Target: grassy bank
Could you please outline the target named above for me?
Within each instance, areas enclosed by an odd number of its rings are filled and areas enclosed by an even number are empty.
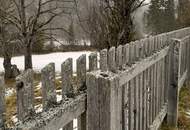
[[[186,114],[188,113],[186,112],[190,110],[190,85],[182,87],[179,95],[179,111],[178,124],[178,128],[172,128],[168,126],[164,123],[161,128],[161,130],[190,130],[190,115]]]

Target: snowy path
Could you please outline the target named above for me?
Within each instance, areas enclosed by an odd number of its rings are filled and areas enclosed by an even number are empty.
[[[86,54],[87,58],[87,66],[88,64],[88,57],[91,52],[89,51],[82,51],[78,52],[62,52],[54,53],[39,55],[33,55],[32,59],[33,61],[33,68],[35,71],[39,71],[46,65],[51,62],[54,62],[55,64],[56,71],[59,72],[61,71],[61,64],[68,58],[73,58],[73,71],[76,71],[76,60],[80,55],[85,54]],[[19,56],[17,57],[13,57],[12,60],[12,64],[16,64],[17,65],[19,69],[24,70],[24,56]],[[4,71],[3,64],[3,58],[0,58],[0,72]],[[87,67],[88,69],[88,66]]]

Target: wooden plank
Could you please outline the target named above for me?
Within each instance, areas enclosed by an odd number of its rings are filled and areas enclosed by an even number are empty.
[[[180,40],[183,41],[184,41],[190,38],[190,36],[189,35],[179,38],[175,38]]]
[[[124,67],[129,64],[129,44],[127,44],[123,46],[123,65]]]
[[[158,52],[159,48],[159,36],[156,36],[156,49]]]
[[[72,81],[73,73],[73,60],[74,59],[70,58],[68,59],[64,62],[63,63],[61,66],[61,70],[62,82],[62,97],[63,101],[66,100],[68,99],[66,98],[73,98],[74,96],[74,91],[71,81]],[[66,125],[63,129],[64,130],[73,130],[73,121],[72,121]]]
[[[133,51],[133,53],[132,51],[133,55],[132,60],[133,58],[132,63],[134,64],[137,60],[137,54],[136,41],[131,43]]]
[[[152,106],[151,104],[152,110],[152,118],[151,125],[154,119],[154,108],[155,110],[154,106],[155,100],[154,101],[155,97],[155,92],[154,79],[155,79],[154,75],[155,71],[154,73],[154,68],[155,64],[153,66],[152,64],[152,69],[151,73],[152,71],[151,75],[152,74],[151,78],[152,76],[151,83],[152,97],[151,96]]]
[[[88,121],[87,125],[87,129],[90,130],[95,130],[96,128],[98,129],[100,125],[99,116],[98,112],[99,113],[100,113],[99,106],[100,108],[99,103],[99,99],[98,94],[99,96],[98,83],[98,77],[93,76],[95,75],[89,74],[87,72],[87,82],[86,80],[87,88],[87,123]]]
[[[162,69],[160,61],[158,63],[158,78],[157,82],[158,88],[158,112],[160,112],[161,108],[161,93],[162,89],[161,82],[161,71]]]
[[[153,77],[152,82],[152,94],[153,92],[152,99],[152,120],[154,120],[155,116],[155,102],[156,104],[155,99],[155,88],[156,90],[155,83],[155,78],[156,80],[155,73],[155,63],[152,67],[153,70],[151,71],[153,72],[152,77]]]
[[[121,96],[122,98],[121,91],[121,87],[119,87],[118,77],[116,77],[112,74],[105,74],[94,72],[93,74],[92,72],[86,75],[90,78],[87,78],[87,86],[89,86],[87,92],[88,99],[87,102],[87,107],[88,125],[88,129],[93,130],[113,130],[122,129],[121,118],[122,120],[121,112],[122,114],[122,101]],[[91,88],[92,81],[95,85]]]
[[[177,84],[178,82],[176,78],[177,77],[176,74],[176,70],[178,73],[177,69],[178,69],[176,65],[178,63],[174,62],[175,60],[176,62],[176,56],[174,55],[175,53],[174,54],[175,49],[176,41],[172,41],[170,44],[170,79],[171,83],[170,81],[170,86],[168,90],[168,105],[167,122],[169,126],[171,126],[176,127],[177,126],[178,112],[178,98],[179,94],[178,91],[178,84]],[[172,64],[175,63],[176,63],[176,64]]]
[[[129,65],[131,66],[135,61],[135,50],[134,46],[135,48],[134,43],[130,43],[132,44],[129,44],[129,56],[130,54],[129,59]]]
[[[123,46],[121,45],[117,47],[116,52],[116,63],[117,69],[121,70],[122,69],[123,61],[122,62],[123,58]]]
[[[188,55],[188,51],[190,51],[186,49],[188,49],[188,46],[189,42],[187,41],[185,45],[186,45],[185,48],[185,52],[184,56],[185,64],[184,73],[186,71],[188,67],[186,66],[188,65],[187,62],[189,57],[187,57]]]
[[[160,36],[161,48],[165,47],[164,46],[163,38],[162,33]]]
[[[161,95],[162,93],[161,98],[161,108],[163,104],[164,106],[164,89],[165,91],[164,80],[165,79],[164,76],[165,78],[164,73],[165,72],[164,65],[164,59],[161,60],[162,71],[160,72],[162,72],[161,75],[161,86],[162,88]]]
[[[188,79],[187,80],[189,84],[190,78],[190,57],[189,59],[190,55],[190,51],[186,51],[188,52],[187,57],[187,65],[188,75],[187,73],[188,77],[187,75]],[[188,45],[187,50],[190,50],[190,44],[186,44]],[[188,40],[189,42],[190,40],[190,36]]]
[[[116,68],[117,70],[116,65],[116,55],[115,50],[116,52],[115,47],[111,47],[109,50],[108,55],[108,67],[110,71],[115,72],[116,72]]]
[[[66,125],[66,126],[61,129],[63,130],[73,130],[73,121],[71,121],[71,122]]]
[[[140,53],[139,51],[140,55],[139,57],[141,58],[139,59],[143,59],[145,54],[144,55],[145,51],[144,53],[145,49],[144,48],[144,39],[140,41],[139,45],[139,49]]]
[[[150,55],[152,55],[154,51],[153,49],[154,43],[152,35],[149,39],[149,43]]]
[[[91,53],[89,56],[89,71],[93,71],[97,70],[97,62],[98,64],[97,57],[97,53]]]
[[[164,48],[166,45],[166,37],[167,39],[166,34],[162,34],[162,41]]]
[[[142,126],[143,130],[145,130],[147,129],[147,121],[148,123],[147,118],[147,71],[146,69],[143,73],[143,114],[142,112],[143,116],[142,114],[143,120],[142,119],[143,128]]]
[[[62,128],[74,119],[80,115],[84,112],[85,112],[86,107],[86,94],[82,94],[78,96],[77,96],[73,99],[69,99],[67,103],[60,104],[60,105],[55,107],[49,108],[49,111],[45,111],[36,115],[32,118],[29,118],[27,121],[23,122],[18,122],[18,124],[16,127],[16,128],[24,130],[26,129],[29,130],[35,130],[33,129],[42,130],[58,130],[61,128]]]
[[[166,104],[168,97],[167,99],[168,88],[169,84],[168,86],[169,79],[168,76],[169,70],[169,66],[168,68],[169,64],[169,61],[168,56],[166,56],[164,61],[165,65],[165,73],[164,71],[165,75],[165,78],[164,76],[165,80],[165,84],[164,82],[165,86],[164,97],[164,101]]]
[[[78,88],[77,89],[78,91],[82,91],[86,90],[86,70],[87,72],[86,67],[86,55],[84,54],[82,55],[76,60],[77,64],[76,62],[77,66],[77,82],[78,80],[77,86]]]
[[[33,81],[33,72],[30,68],[29,70],[25,71],[20,75],[16,78],[16,86],[17,102],[17,114],[19,115],[17,115],[19,120],[22,121],[28,116],[32,113],[34,113],[34,98]]]
[[[86,129],[87,125],[87,116],[86,118],[87,114],[86,116],[86,111],[80,115],[77,119],[77,124],[78,130],[86,130],[87,128]]]
[[[145,53],[145,57],[148,57],[148,38],[146,38],[144,43]]]
[[[117,92],[117,102],[116,100],[117,104],[116,105],[117,109],[116,110],[117,112],[116,117],[117,115],[116,121],[117,125],[116,129],[113,130],[118,130],[118,129],[122,130],[123,126],[122,121],[123,123],[123,114],[122,116],[123,112],[122,114],[123,110],[123,94],[122,96],[123,92],[123,87],[119,87],[119,78],[118,78],[116,79],[115,79],[113,83],[114,83],[114,85],[110,87],[115,87],[115,88]],[[114,96],[115,95],[111,96],[114,97]],[[103,95],[102,99],[104,97]],[[111,109],[113,109],[112,107]]]
[[[150,84],[149,88],[150,86],[149,91],[149,96],[150,94],[149,103],[149,113],[150,111],[149,117],[150,121],[149,119],[149,123],[151,126],[153,119],[153,68],[151,65],[150,70],[150,76],[149,74],[150,78]]]
[[[149,37],[148,39],[147,46],[148,52],[147,50],[147,55],[150,56],[151,54],[151,38]]]
[[[158,99],[158,92],[157,79],[157,73],[158,75],[157,68],[158,67],[157,64],[156,62],[155,67],[154,78],[155,76],[154,80],[155,92],[155,104],[154,102],[155,114],[154,112],[155,116],[158,114],[158,103],[157,105]]]
[[[119,83],[121,87],[123,85],[127,82],[135,77],[140,73],[141,73],[152,65],[156,63],[158,61],[164,57],[168,54],[169,47],[167,47],[165,48],[159,52],[156,53],[152,55],[152,56],[145,59],[139,62],[134,65],[128,70],[124,71],[123,73],[119,74],[120,79]]]
[[[107,71],[108,69],[108,53],[107,49],[103,49],[105,50],[101,50],[100,53],[100,70],[103,71]]]
[[[158,36],[154,36],[155,47],[155,51],[158,51]]]
[[[55,105],[57,102],[55,87],[55,65],[54,63],[50,63],[41,70],[42,87],[42,95],[43,99],[42,97],[43,110],[47,110],[50,106]]]
[[[185,72],[178,81],[178,90],[179,92],[181,88],[184,84],[187,78],[187,69]]]
[[[132,130],[134,129],[134,94],[135,96],[134,89],[134,85],[135,79],[131,79],[133,80],[129,81],[129,129]]]
[[[182,47],[182,43],[184,42],[181,41],[177,43],[175,43],[179,45],[179,54],[178,59],[179,57],[178,61],[179,65],[178,66],[178,77],[181,77],[182,71],[182,64],[183,66],[182,59],[183,61],[182,56],[183,53],[182,50],[183,52]]]
[[[140,57],[140,43],[141,42],[137,41],[135,43],[136,56],[136,61],[138,61]]]
[[[159,34],[158,43],[158,50],[161,50],[161,39]]]
[[[71,98],[73,98],[74,94],[74,90],[72,85],[73,69],[73,60],[74,59],[70,58],[68,59],[64,62],[62,63],[61,68],[62,84],[62,99]]]
[[[99,108],[100,106],[100,126],[99,130],[108,130],[106,129],[113,130],[122,129],[121,118],[121,117],[120,113],[122,112],[120,108],[118,108],[122,106],[119,106],[121,101],[118,96],[121,96],[119,92],[119,86],[117,76],[116,78],[108,79],[106,78],[108,85],[105,85],[105,79],[104,79],[101,77],[100,77],[98,82],[100,83],[99,86],[99,100],[101,100],[100,104]],[[97,130],[97,127],[96,129],[93,130]]]
[[[3,76],[0,76],[0,129],[4,130],[5,128],[5,120],[6,122],[5,118],[6,119],[5,115],[6,109],[6,108],[5,104],[6,106],[5,101],[5,85]]]
[[[153,123],[150,127],[150,130],[158,130],[162,123],[167,113],[167,104],[165,104],[162,108],[161,112],[157,115]]]
[[[146,85],[147,93],[147,102],[146,106],[147,104],[146,109],[147,107],[146,112],[147,116],[146,114],[147,118],[147,125],[146,123],[147,126],[147,130],[149,128],[150,122],[150,97],[151,99],[150,90],[150,86],[151,85],[150,82],[151,84],[150,79],[151,72],[149,67],[147,70],[147,87]]]
[[[138,129],[139,125],[138,122],[139,124],[139,97],[138,99],[139,93],[139,76],[137,76],[136,78],[135,76],[134,83],[134,95],[135,93],[134,98],[134,130],[138,130],[139,128]]]
[[[123,123],[123,129],[122,127],[123,130],[128,129],[129,129],[129,83],[128,83],[123,86],[124,90],[123,89],[123,94],[124,100],[123,98],[124,104],[123,102],[124,107],[123,112],[124,116]]]
[[[156,82],[157,88],[157,107],[158,105],[157,109],[157,113],[161,112],[160,111],[160,104],[161,90],[161,83],[160,85],[161,77],[161,67],[160,62],[161,61],[157,62],[157,84]]]
[[[143,91],[143,84],[144,86],[143,81],[143,73],[141,73],[139,79],[139,96],[138,97],[139,101],[138,105],[139,103],[139,129],[143,129],[143,123],[142,123],[144,119],[143,116],[143,98],[144,100]]]

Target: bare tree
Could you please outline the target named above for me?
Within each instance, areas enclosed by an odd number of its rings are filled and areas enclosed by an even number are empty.
[[[24,50],[25,64],[25,69],[33,68],[32,67],[32,46],[35,42],[35,45],[39,40],[50,39],[55,39],[54,35],[52,35],[51,31],[55,30],[59,30],[67,32],[68,31],[63,28],[54,28],[48,25],[57,17],[60,16],[64,13],[65,14],[69,14],[71,7],[67,6],[66,8],[65,3],[70,3],[73,1],[71,0],[9,0],[11,1],[13,6],[12,7],[13,12],[9,13],[8,13],[3,10],[0,11],[6,14],[4,18],[10,23],[15,26],[19,34],[20,38],[19,37],[20,42],[23,46]]]
[[[0,47],[1,53],[4,58],[3,64],[5,71],[5,79],[13,78],[14,76],[12,70],[12,66],[11,62],[12,56],[14,52],[15,46],[16,48],[16,37],[17,37],[16,33],[15,33],[13,28],[11,28],[11,24],[3,17],[7,15],[5,14],[12,11],[11,9],[11,5],[9,0],[1,0],[0,3],[0,10],[4,10],[4,12],[0,11]],[[6,13],[4,13],[5,11]]]
[[[80,10],[77,9],[79,20],[80,21],[88,25],[88,29],[85,25],[83,28],[89,35],[92,44],[96,45],[101,48],[113,46],[117,46],[120,44],[125,44],[131,40],[133,36],[133,20],[132,13],[136,10],[143,5],[144,0],[100,0],[96,1],[91,1],[91,4],[89,4],[89,8],[88,12],[89,12],[88,16],[84,19],[81,18]],[[78,7],[78,3],[79,2],[75,1],[76,7]]]

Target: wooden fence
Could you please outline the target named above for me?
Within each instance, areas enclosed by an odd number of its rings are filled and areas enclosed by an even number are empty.
[[[76,80],[73,84],[73,60],[70,58],[63,62],[61,66],[61,78],[62,100],[57,102],[55,79],[55,67],[54,63],[50,63],[41,71],[42,87],[42,99],[43,111],[39,113],[36,113],[34,102],[33,70],[27,70],[16,78],[17,104],[17,115],[18,121],[12,129],[27,130],[59,130],[61,127],[64,130],[73,130],[73,120],[77,119],[77,123],[78,130],[150,130],[157,130],[167,114],[167,121],[169,125],[176,126],[177,122],[177,111],[179,90],[190,76],[189,72],[190,63],[189,59],[190,41],[190,28],[184,28],[184,29],[162,34],[137,41],[115,48],[105,49],[99,52],[99,59],[97,53],[94,53],[89,56],[89,70],[86,69],[86,56],[84,55],[80,56],[77,60]],[[3,79],[0,77],[0,125],[1,129],[7,129],[5,123],[5,110],[4,87]]]

